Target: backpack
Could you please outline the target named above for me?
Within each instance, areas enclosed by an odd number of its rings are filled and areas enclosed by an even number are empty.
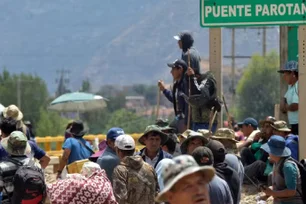
[[[213,109],[211,108],[214,107],[214,110],[218,112],[220,112],[223,104],[223,102],[217,95],[217,82],[213,75],[209,74],[208,76],[210,81],[213,83],[214,88],[214,92],[210,98],[207,104],[207,106],[209,109]]]
[[[298,189],[297,191],[300,195],[302,198],[304,204],[306,204],[306,169],[302,162],[297,161],[291,157],[287,157],[280,165],[280,175],[284,178],[283,168],[285,163],[285,162],[290,161],[294,162],[297,166],[299,170],[301,178],[301,185],[302,191],[301,193]]]
[[[13,178],[13,182],[14,190],[13,195],[11,199],[11,203],[22,204],[43,204],[46,196],[46,187],[44,175],[43,170],[33,164],[31,166],[31,157],[29,164],[24,165],[23,163],[19,161],[12,158],[10,158],[7,160],[19,166]]]

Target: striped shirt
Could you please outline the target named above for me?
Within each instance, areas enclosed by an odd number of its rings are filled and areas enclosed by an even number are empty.
[[[13,179],[15,174],[19,167],[19,166],[9,161],[1,161],[0,164],[0,189],[2,189],[3,196],[2,200],[2,204],[9,203],[9,198],[11,198],[13,194],[14,188],[13,183]],[[24,164],[25,164],[29,163],[30,159],[25,156],[11,156],[10,158],[21,162]],[[34,163],[36,164],[34,165],[40,165],[38,164]]]

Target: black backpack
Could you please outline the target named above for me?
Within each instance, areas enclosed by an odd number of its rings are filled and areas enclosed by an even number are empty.
[[[284,178],[283,168],[286,161],[290,161],[294,162],[297,166],[299,170],[301,178],[301,185],[302,191],[301,193],[298,189],[297,191],[300,195],[302,198],[304,204],[306,204],[306,169],[302,162],[297,161],[291,157],[287,157],[280,165],[280,173],[283,178]]]
[[[25,165],[21,162],[12,158],[7,159],[13,163],[19,166],[13,178],[13,182],[14,190],[13,195],[11,201],[11,203],[18,204],[20,203],[25,204],[43,204],[46,197],[46,185],[43,170],[35,165],[30,165],[31,161],[27,164]]]

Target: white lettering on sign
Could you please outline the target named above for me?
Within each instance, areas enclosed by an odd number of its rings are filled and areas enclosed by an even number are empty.
[[[303,16],[306,12],[306,4],[302,3],[302,10]]]
[[[298,4],[296,4],[294,8],[294,10],[293,14],[296,15],[296,14],[300,15],[301,13],[301,12],[300,8]]]
[[[262,13],[262,16],[267,16],[265,15],[269,16],[270,14],[269,13],[269,9],[268,5],[264,5]]]
[[[291,13],[292,7],[295,5],[291,4],[286,4],[288,8],[288,15],[292,15],[292,11]],[[296,5],[297,5],[297,4],[296,3]]]
[[[278,12],[280,16],[282,16],[286,14],[286,8],[284,4],[280,4],[278,7]]]
[[[272,16],[276,16],[277,14],[277,5],[273,4],[272,6],[271,4],[271,14]]]
[[[259,13],[262,12],[263,7],[261,6],[263,5],[256,5],[256,16],[259,16]]]
[[[212,7],[208,6],[206,6],[205,9],[205,17],[208,17],[209,15],[212,11]]]
[[[221,16],[224,17],[228,17],[228,6],[221,6]]]
[[[206,18],[212,16],[216,18],[225,17],[252,17],[252,15],[257,16],[261,16],[265,17],[272,16],[279,16],[306,15],[306,4],[304,3],[282,3],[280,4],[258,4],[250,5],[252,4],[242,5],[228,5],[208,6],[204,6],[205,16]]]
[[[236,17],[236,6],[229,6],[229,16],[234,17]]]
[[[251,10],[252,12],[251,8],[251,5],[245,5],[245,16],[252,16]]]

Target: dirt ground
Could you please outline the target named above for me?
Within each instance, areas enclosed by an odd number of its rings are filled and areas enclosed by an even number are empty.
[[[242,191],[241,197],[241,201],[240,204],[256,204],[256,197],[258,194],[258,193],[255,187],[251,185],[244,185]],[[53,174],[47,173],[45,174],[47,183],[52,183],[56,181],[56,174]],[[269,199],[267,202],[267,204],[271,204],[273,203],[272,199]]]

